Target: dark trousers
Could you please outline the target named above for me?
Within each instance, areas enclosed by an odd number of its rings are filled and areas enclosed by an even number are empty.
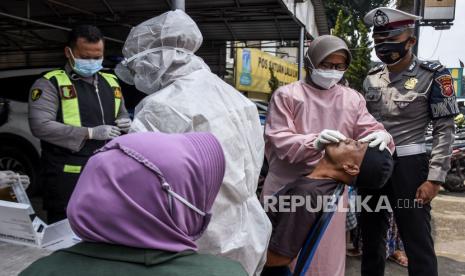
[[[288,266],[283,266],[269,267],[265,266],[260,276],[291,276],[292,274]]]
[[[430,204],[422,205],[414,200],[416,195],[417,188],[427,179],[428,171],[428,159],[425,153],[416,155],[394,158],[395,164],[394,170],[390,180],[381,190],[375,190],[361,189],[359,192],[363,199],[367,196],[372,196],[367,205],[374,211],[368,212],[362,209],[360,217],[360,224],[362,235],[363,250],[362,263],[362,276],[373,276],[384,275],[386,255],[386,235],[388,227],[388,214],[387,210],[375,212],[380,196],[386,196],[393,210],[394,214],[409,262],[408,271],[410,276],[438,276],[437,263],[431,231],[431,208]]]
[[[44,190],[44,208],[47,212],[47,223],[50,224],[66,218],[66,208],[69,200],[81,173],[67,172],[64,169],[65,165],[81,166],[81,172],[90,157],[43,151],[41,159],[42,172],[41,177],[43,182],[42,186]]]

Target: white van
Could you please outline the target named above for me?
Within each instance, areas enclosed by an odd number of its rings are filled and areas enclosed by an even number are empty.
[[[38,187],[40,148],[40,141],[32,135],[29,127],[28,118],[28,100],[30,88],[36,79],[42,74],[54,68],[37,68],[35,69],[21,69],[0,71],[0,170],[10,170],[28,175],[32,181],[27,193],[32,194],[37,192]]]

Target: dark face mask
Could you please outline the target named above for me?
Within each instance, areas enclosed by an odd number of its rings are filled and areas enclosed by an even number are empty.
[[[380,60],[384,63],[389,65],[397,62],[403,58],[407,54],[409,49],[406,49],[406,45],[410,40],[410,38],[409,38],[402,42],[383,42],[375,45],[375,48],[376,54]]]

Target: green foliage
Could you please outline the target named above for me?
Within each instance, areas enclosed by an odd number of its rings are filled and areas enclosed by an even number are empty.
[[[370,68],[371,50],[371,42],[369,36],[369,31],[363,22],[363,16],[373,8],[387,4],[389,0],[373,0],[369,1],[363,0],[348,1],[342,0],[330,0],[324,2],[327,9],[328,16],[331,20],[331,15],[337,11],[337,15],[332,34],[345,40],[351,50],[352,58],[352,62],[345,75],[345,77],[351,87],[359,91],[361,90],[364,78],[365,78]]]
[[[351,65],[346,73],[346,78],[348,81],[350,86],[356,90],[361,91],[363,85],[363,81],[367,74],[370,68],[371,48],[370,49],[371,42],[368,35],[368,30],[364,23],[359,20],[357,26],[357,35],[352,36],[356,38],[356,45],[353,40],[351,44],[353,50],[351,51],[353,58]]]
[[[336,36],[340,37],[347,41],[347,36],[351,29],[350,25],[351,23],[352,17],[351,15],[347,16],[344,12],[343,10],[339,10],[337,17],[336,24],[334,27],[332,34]]]
[[[374,8],[388,5],[390,1],[388,0],[323,0],[324,4],[329,23],[329,27],[333,29],[336,24],[336,20],[338,15],[341,10],[346,14],[353,14],[354,20],[358,20],[363,19],[364,15],[368,12]]]

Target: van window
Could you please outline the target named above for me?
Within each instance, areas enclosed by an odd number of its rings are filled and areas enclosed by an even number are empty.
[[[27,102],[29,95],[29,91],[32,85],[41,75],[31,75],[29,76],[22,76],[6,78],[0,79],[0,97],[5,98],[11,100],[22,102]]]

